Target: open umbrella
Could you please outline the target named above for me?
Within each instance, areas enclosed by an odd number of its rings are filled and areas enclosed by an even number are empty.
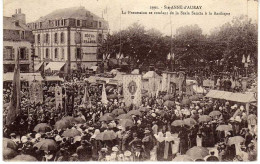
[[[188,98],[192,101],[197,101],[201,98],[197,95],[193,95]]]
[[[189,126],[193,126],[197,124],[197,122],[192,118],[187,118],[183,120],[184,124]]]
[[[174,126],[183,126],[184,125],[184,121],[182,120],[177,120],[173,121],[171,125]]]
[[[235,137],[230,137],[228,140],[228,145],[230,145],[230,146],[234,144],[239,144],[243,142],[244,142],[244,138],[240,136],[233,136]]]
[[[107,99],[114,99],[118,98],[118,95],[114,94],[111,94],[107,96]]]
[[[75,120],[77,124],[82,124],[86,122],[86,120],[84,120],[84,119],[80,117],[76,117]]]
[[[119,125],[121,125],[123,127],[130,127],[134,126],[134,124],[132,120],[128,119],[124,119],[119,121]]]
[[[140,111],[136,110],[132,110],[130,111],[126,114],[131,115],[137,115],[141,116],[142,114]]]
[[[81,134],[81,132],[75,129],[67,129],[67,130],[63,132],[62,136],[67,137],[71,137],[80,136]]]
[[[117,117],[115,118],[118,119],[131,119],[131,116],[126,114],[122,114]]]
[[[113,114],[119,116],[117,115],[124,114],[125,114],[125,111],[122,109],[116,109],[112,111]]]
[[[54,126],[55,129],[65,129],[70,128],[73,126],[68,122],[67,122],[64,120],[60,120],[56,122]]]
[[[220,125],[215,129],[218,131],[232,131],[233,129],[231,125]]]
[[[195,146],[191,148],[186,152],[186,156],[187,155],[193,159],[194,160],[198,159],[202,159],[208,155],[209,155],[209,151],[208,149],[204,147]]]
[[[108,115],[105,115],[101,117],[99,121],[110,121],[114,120],[114,118]]]
[[[17,148],[17,144],[12,140],[8,138],[3,138],[3,148],[10,148],[16,150]]]
[[[174,161],[181,161],[179,162],[184,161],[193,161],[193,159],[187,155],[179,155],[172,160]]]
[[[215,111],[210,112],[209,115],[210,116],[212,117],[219,116],[222,114],[220,111],[215,110]]]
[[[184,98],[181,102],[182,105],[187,105],[191,103],[191,102],[188,98]]]
[[[33,131],[40,133],[43,133],[50,132],[52,129],[50,125],[46,123],[40,123],[35,126]]]
[[[146,107],[141,107],[140,106],[139,111],[143,112],[147,112],[151,110],[150,109]]]
[[[102,116],[109,116],[114,118],[116,116],[112,113],[106,113]]]
[[[18,153],[14,150],[10,148],[4,148],[3,151],[3,159],[6,160],[14,158]]]
[[[38,161],[36,158],[30,155],[29,155],[21,154],[23,155],[18,155],[12,159],[8,161],[20,161],[18,162],[25,161]]]
[[[48,151],[55,150],[57,149],[57,145],[55,141],[51,139],[44,139],[34,145],[36,147],[40,150]]]
[[[104,141],[108,141],[116,139],[116,133],[114,131],[108,130],[110,131],[105,131],[100,133],[100,134],[97,135],[95,139],[98,140]]]
[[[61,119],[62,120],[63,120],[70,123],[72,126],[74,122],[75,124],[76,122],[76,121],[74,117],[70,116],[66,116]]]
[[[173,101],[168,100],[164,102],[164,105],[168,107],[171,107],[175,105],[175,102]]]
[[[174,98],[174,96],[172,95],[165,95],[163,98],[163,100],[170,100]]]
[[[201,115],[198,120],[200,122],[208,122],[212,120],[212,118],[210,116],[206,115]]]

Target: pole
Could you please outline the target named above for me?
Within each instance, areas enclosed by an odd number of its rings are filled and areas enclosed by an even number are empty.
[[[171,71],[173,71],[173,64],[172,53],[173,55],[172,48],[172,26],[171,13],[171,9],[170,11],[170,23],[171,31],[171,35],[170,48],[170,52],[171,60],[170,58],[171,62]]]
[[[121,57],[121,47],[122,49],[121,44],[121,17],[122,13],[122,9],[121,7],[120,16],[120,30],[119,35],[120,33],[120,43],[119,56],[118,63]]]

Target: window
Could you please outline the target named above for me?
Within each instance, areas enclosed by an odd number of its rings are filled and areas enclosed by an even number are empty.
[[[38,48],[38,58],[41,59],[41,50],[42,49]]]
[[[21,39],[25,39],[25,31],[21,31]]]
[[[76,26],[81,26],[81,20],[76,20]]]
[[[20,48],[20,59],[23,60],[27,60],[28,58],[28,50],[29,52],[28,48]]]
[[[64,33],[62,32],[60,37],[61,43],[64,43]]]
[[[101,22],[99,22],[99,28],[101,28]]]
[[[55,48],[55,57],[54,55],[55,59],[58,59],[58,48]]]
[[[49,35],[48,32],[45,36],[45,43],[49,43]]]
[[[61,25],[60,24],[60,21],[59,20],[55,21],[57,22],[57,26]]]
[[[49,57],[49,50],[50,49],[46,48],[46,53],[45,54],[47,60]]]
[[[40,28],[42,28],[42,22],[39,23]]]
[[[58,43],[58,34],[56,32],[54,35],[54,42],[57,43]]]
[[[39,44],[40,42],[40,35],[39,33],[37,38],[38,42]]]
[[[65,53],[64,48],[62,48],[61,51],[61,59],[64,59]]]
[[[81,48],[76,48],[76,59],[81,59]]]
[[[3,59],[6,60],[14,60],[14,48],[10,46],[6,46],[5,45],[4,50],[3,54],[4,52]]]
[[[91,22],[91,27],[93,27],[93,22]]]

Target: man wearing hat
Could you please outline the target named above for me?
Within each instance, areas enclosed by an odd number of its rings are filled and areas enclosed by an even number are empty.
[[[154,143],[153,138],[150,133],[150,130],[146,129],[145,129],[144,133],[145,135],[143,139],[142,140],[144,152],[145,159],[149,160],[150,158],[150,153],[154,146]]]
[[[76,150],[76,152],[78,156],[79,161],[89,161],[91,159],[92,153],[91,148],[91,144],[85,140],[82,140],[81,142],[81,146],[79,146]]]
[[[142,140],[138,138],[137,133],[133,133],[133,139],[129,144],[130,148],[131,146],[131,150],[134,154],[135,152],[134,157],[134,161],[139,161],[140,157],[140,154],[142,150]]]

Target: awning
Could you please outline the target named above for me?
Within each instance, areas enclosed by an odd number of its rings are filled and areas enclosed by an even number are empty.
[[[45,68],[45,70],[48,70],[49,69],[53,71],[60,71],[61,69],[65,64],[64,62],[50,62]]]
[[[41,75],[40,73],[20,73],[20,80],[23,81],[33,81],[34,79],[38,81],[42,81],[44,80]],[[4,74],[3,75],[3,81],[13,81],[14,73],[6,73]]]
[[[45,81],[62,81],[63,83],[64,79],[63,79],[58,76],[46,76],[45,79]]]
[[[222,91],[214,90],[210,90],[206,96],[207,97],[218,99],[222,99],[230,101],[240,102],[243,103],[247,103],[256,102],[257,100],[254,94],[252,93],[237,93]]]
[[[34,71],[38,71],[43,64],[43,62],[40,63],[34,66]]]

